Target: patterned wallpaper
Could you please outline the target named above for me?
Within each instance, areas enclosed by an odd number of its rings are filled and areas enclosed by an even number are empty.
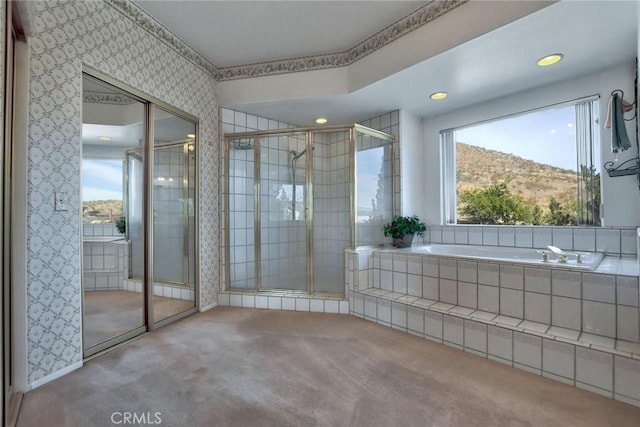
[[[28,188],[28,358],[28,382],[32,383],[82,360],[81,312],[80,217],[80,193],[82,68],[85,64],[201,119],[200,168],[200,255],[201,307],[209,306],[217,300],[219,269],[219,222],[213,219],[218,218],[218,152],[216,84],[212,76],[155,35],[151,27],[138,22],[110,3],[102,1],[80,2],[60,2],[38,1],[33,4],[34,14],[31,38]],[[59,213],[53,210],[54,192],[66,192],[70,209]]]

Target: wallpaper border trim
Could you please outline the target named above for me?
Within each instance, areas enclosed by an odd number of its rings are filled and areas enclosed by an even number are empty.
[[[217,81],[233,80],[307,71],[342,67],[350,65],[392,42],[421,27],[470,0],[432,0],[349,49],[341,52],[254,63],[242,65],[218,68],[174,33],[154,18],[142,8],[130,0],[104,0],[109,4],[190,61],[208,73]]]

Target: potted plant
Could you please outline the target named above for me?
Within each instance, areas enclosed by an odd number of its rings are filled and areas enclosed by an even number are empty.
[[[426,224],[420,221],[416,215],[412,216],[398,216],[394,217],[391,223],[388,223],[383,226],[384,236],[393,238],[393,246],[400,248],[410,247],[412,243],[415,234],[423,237],[426,230]]]
[[[123,216],[116,221],[115,226],[117,230],[120,234],[124,234],[126,231],[126,218]]]

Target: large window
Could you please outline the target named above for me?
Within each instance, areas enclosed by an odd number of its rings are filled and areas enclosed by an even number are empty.
[[[600,225],[600,174],[594,141],[598,141],[596,121],[598,114],[598,100],[590,99],[575,103],[548,108],[442,132],[441,137],[443,143],[445,212],[447,223],[474,224],[592,225]]]

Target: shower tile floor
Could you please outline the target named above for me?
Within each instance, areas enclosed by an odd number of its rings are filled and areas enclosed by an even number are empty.
[[[143,325],[142,294],[123,290],[107,290],[105,291],[88,291],[84,293],[84,346],[89,347],[134,329]],[[187,310],[193,307],[194,303],[190,301],[154,296],[154,316],[156,321],[160,320]]]

